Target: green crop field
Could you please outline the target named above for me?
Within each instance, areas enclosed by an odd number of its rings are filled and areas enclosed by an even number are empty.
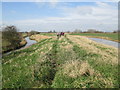
[[[57,34],[55,33],[40,33],[40,35],[51,36],[55,36]]]
[[[118,33],[74,33],[70,35],[75,35],[88,36],[100,38],[102,37],[106,39],[109,39],[115,41],[119,41]]]
[[[3,57],[2,60],[2,75],[3,73],[2,79],[3,83],[2,81],[3,88],[117,88],[119,87],[118,80],[118,49],[110,46],[100,44],[90,40],[84,37],[80,36],[71,35],[67,35],[66,37],[62,36],[62,37],[58,39],[54,37],[55,38],[44,39],[33,45],[27,48],[13,52],[8,55]]]

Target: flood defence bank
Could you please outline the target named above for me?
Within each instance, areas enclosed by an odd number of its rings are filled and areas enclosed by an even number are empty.
[[[68,36],[67,38],[63,37],[59,38],[61,39],[54,38],[41,40],[41,41],[29,47],[22,50],[20,50],[7,56],[2,59],[3,63],[3,88],[22,88],[20,87],[27,88],[114,88],[112,87],[117,88],[118,86],[117,78],[118,72],[117,64],[118,58],[117,60],[118,54],[117,49],[106,45],[99,44],[87,38],[83,37],[74,37]]]

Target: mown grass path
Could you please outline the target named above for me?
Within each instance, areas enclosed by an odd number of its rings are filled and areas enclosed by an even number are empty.
[[[45,39],[41,41],[36,44],[31,46],[28,48],[12,53],[8,56],[7,56],[2,59],[3,63],[3,88],[55,88],[96,88],[94,87],[100,88],[115,87],[119,87],[118,82],[118,65],[117,60],[118,56],[118,52],[116,48],[111,47],[99,44],[87,39],[84,37],[75,36],[71,36],[67,35],[67,37],[62,37],[59,39],[55,38]]]

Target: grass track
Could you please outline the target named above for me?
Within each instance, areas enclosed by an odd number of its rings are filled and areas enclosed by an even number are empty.
[[[69,34],[67,37],[63,37],[59,39],[46,39],[41,41],[36,44],[31,46],[31,47],[18,51],[12,53],[8,56],[6,56],[2,59],[3,63],[3,87],[5,88],[9,88],[13,87],[13,88],[17,87],[18,88],[22,87],[37,88],[91,88],[89,87],[96,88],[94,87],[101,88],[114,87],[118,88],[119,87],[117,78],[118,71],[118,67],[116,63],[108,62],[110,63],[105,63],[107,59],[103,58],[106,60],[102,61],[101,60],[101,54],[87,50],[88,47],[81,44],[83,39],[85,41],[84,43],[89,46],[93,46],[97,48],[96,50],[102,51],[103,52],[110,55],[112,59],[113,58],[117,57],[116,52],[117,54],[116,49],[113,48],[100,46],[99,44],[94,43],[90,43],[83,38],[81,38],[80,43],[75,42],[80,39],[77,37],[69,37]],[[105,52],[110,52],[108,53]]]

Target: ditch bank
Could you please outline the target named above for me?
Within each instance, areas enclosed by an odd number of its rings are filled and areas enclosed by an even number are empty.
[[[12,48],[11,47],[11,46],[4,47],[6,48],[6,50],[2,50],[3,55],[4,54],[7,53],[11,51],[13,51],[17,49],[19,49],[23,47],[27,44],[27,41],[24,39],[22,39],[22,40],[19,45],[19,46]],[[3,46],[2,48],[4,48]]]
[[[7,56],[10,52],[11,54],[11,51],[14,51],[22,49],[32,45],[38,42],[34,41],[36,40],[32,40],[28,37],[24,38],[20,43],[20,46],[17,47],[13,49],[9,49],[1,53],[3,53],[3,57],[6,53]]]

